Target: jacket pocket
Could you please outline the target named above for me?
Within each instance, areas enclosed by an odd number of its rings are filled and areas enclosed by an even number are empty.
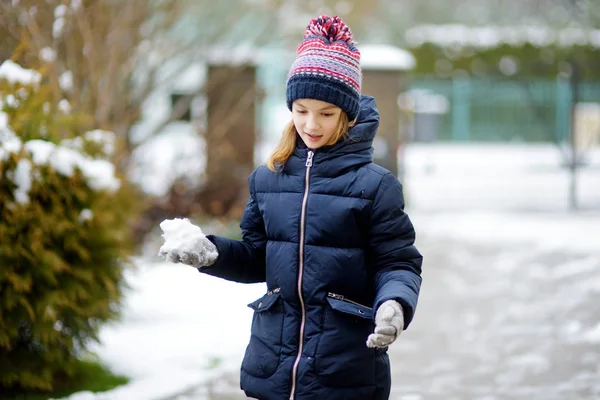
[[[330,292],[326,299],[321,337],[315,357],[315,372],[319,380],[323,385],[331,387],[350,387],[369,386],[375,384],[375,350],[366,346],[367,337],[373,332],[374,326],[372,309]]]
[[[329,304],[334,310],[356,316],[356,317],[365,319],[372,320],[373,316],[373,312],[372,308],[368,307],[347,299],[343,296],[329,292],[327,296],[327,300]]]
[[[279,363],[282,345],[283,311],[283,306],[280,294],[279,289],[274,289],[255,301],[247,305],[254,310],[251,330],[251,338],[246,350],[242,365],[242,369],[251,375],[261,378],[268,378],[275,372]]]

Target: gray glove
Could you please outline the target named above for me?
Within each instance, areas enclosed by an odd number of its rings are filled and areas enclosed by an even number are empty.
[[[375,325],[374,333],[370,334],[366,342],[368,347],[373,348],[375,347],[380,348],[386,347],[393,343],[402,331],[404,326],[404,317],[402,307],[397,301],[392,300],[388,300],[381,304],[376,313],[375,320],[376,327]]]
[[[207,238],[199,227],[192,224],[186,219],[164,220],[160,225],[164,233],[165,242],[159,251],[158,255],[173,263],[181,263],[195,267],[206,267],[214,264],[218,257],[218,251],[215,245]]]

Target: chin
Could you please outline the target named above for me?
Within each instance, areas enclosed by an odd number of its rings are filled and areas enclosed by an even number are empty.
[[[316,141],[316,142],[309,139],[302,138],[304,143],[308,148],[312,149],[316,149],[321,147],[324,146],[324,141],[322,140]]]

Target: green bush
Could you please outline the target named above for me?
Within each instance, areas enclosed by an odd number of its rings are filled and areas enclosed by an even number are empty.
[[[95,393],[107,391],[128,383],[129,379],[125,377],[113,374],[105,365],[95,360],[84,360],[78,360],[74,367],[75,373],[67,380],[55,382],[53,392],[42,392],[34,390],[28,391],[22,391],[17,394],[14,393],[8,398],[0,394],[0,400],[37,400],[60,399],[79,392],[90,392]]]
[[[0,80],[0,245],[0,393],[18,393],[32,390],[49,391],[74,375],[79,358],[84,355],[88,344],[96,340],[99,329],[106,322],[117,318],[122,294],[125,287],[122,273],[132,249],[128,225],[134,205],[134,197],[123,179],[118,180],[114,175],[114,169],[96,138],[79,130],[80,118],[59,109],[42,83],[27,85]]]
[[[511,78],[547,78],[554,79],[566,69],[571,69],[569,64],[576,63],[580,69],[581,79],[588,80],[596,80],[600,78],[600,69],[596,68],[600,60],[600,52],[597,47],[590,45],[561,46],[556,44],[539,47],[530,44],[514,45],[505,43],[492,47],[479,48],[468,46],[443,46],[428,42],[409,49],[416,59],[418,65],[411,73],[416,76],[436,76],[440,78],[451,79],[458,70],[466,72],[472,76],[505,77],[499,67],[502,59],[507,56],[514,61],[518,67]],[[444,66],[443,71],[439,71],[440,65]]]

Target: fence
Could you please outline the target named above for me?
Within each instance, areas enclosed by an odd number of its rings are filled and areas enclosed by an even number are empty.
[[[573,95],[569,81],[564,79],[550,80],[537,79],[465,78],[451,80],[423,77],[414,77],[409,85],[410,93],[415,93],[417,101],[413,127],[413,138],[417,141],[472,141],[487,142],[491,141],[560,142],[569,138],[572,99]],[[579,103],[595,103],[600,106],[600,82],[581,82],[579,89]],[[600,113],[596,107],[589,111]]]

